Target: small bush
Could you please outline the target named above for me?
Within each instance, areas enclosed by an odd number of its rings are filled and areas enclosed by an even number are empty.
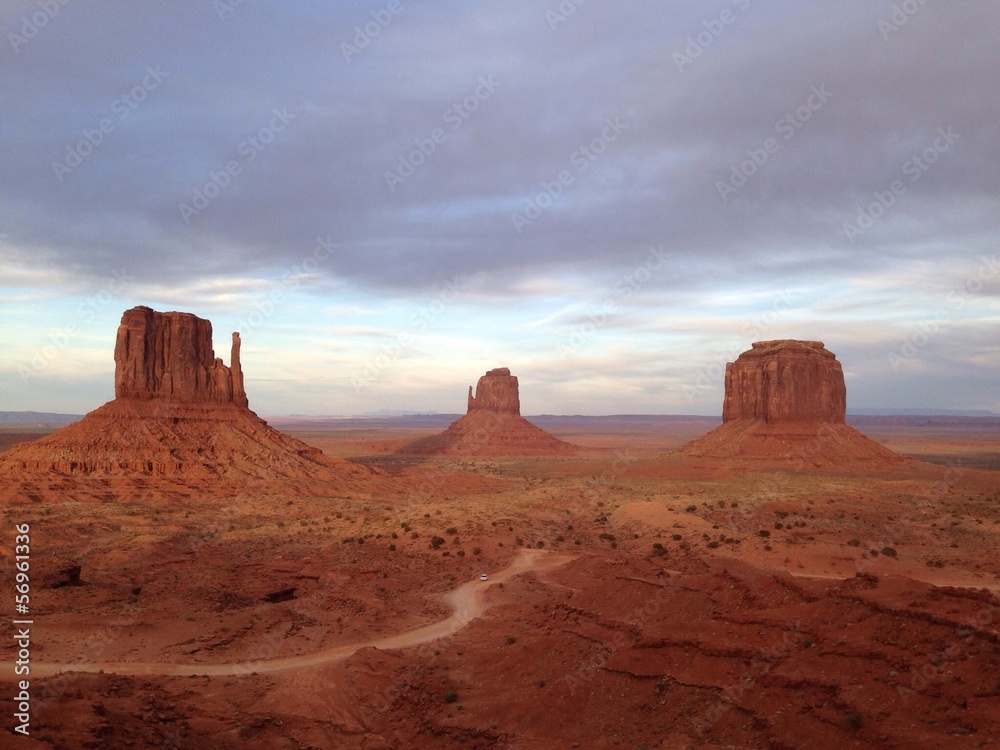
[[[455,703],[458,699],[458,695],[456,691],[450,691],[444,694],[443,699],[445,703]]]
[[[516,643],[517,638],[511,635],[507,635],[509,636],[506,636],[506,641],[507,645],[514,645],[512,644]]]
[[[441,537],[435,535],[431,537],[430,543],[431,547],[436,550],[445,543],[445,540]]]
[[[449,527],[445,530],[445,534],[450,535],[456,535],[457,533],[457,528],[453,526]]]
[[[895,549],[891,547],[885,546],[881,551],[882,554],[888,557],[894,558],[897,557],[897,553]]]
[[[763,529],[758,531],[758,535],[762,537],[770,537],[770,532],[767,530]]]
[[[845,715],[844,722],[845,727],[851,730],[857,730],[861,728],[863,723],[862,715],[858,712],[850,712]]]

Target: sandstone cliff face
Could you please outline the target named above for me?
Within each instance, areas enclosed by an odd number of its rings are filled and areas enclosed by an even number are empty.
[[[497,368],[489,371],[478,380],[474,397],[470,386],[467,414],[476,411],[487,411],[519,415],[520,411],[518,380],[516,376],[511,376],[509,368]]]
[[[149,399],[166,398],[183,403],[231,403],[243,407],[248,407],[240,361],[240,339],[238,333],[232,333],[231,366],[224,365],[222,359],[214,357],[211,322],[189,313],[175,312],[160,313],[142,305],[124,312],[118,329],[115,350],[115,394],[118,399]]]
[[[728,363],[726,368],[723,422],[745,419],[761,420],[771,424],[785,421],[829,423],[844,423],[846,411],[846,389],[841,365],[820,341],[777,340],[753,343],[751,350],[742,353],[735,362]]]

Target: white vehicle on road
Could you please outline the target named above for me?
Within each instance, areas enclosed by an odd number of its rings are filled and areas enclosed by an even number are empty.
[[[482,573],[480,576],[480,580],[483,581],[487,581],[488,579],[488,574],[486,573]]]

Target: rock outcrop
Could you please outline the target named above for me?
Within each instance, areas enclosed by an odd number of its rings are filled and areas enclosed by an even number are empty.
[[[741,419],[758,419],[768,423],[791,421],[830,423],[844,423],[846,412],[846,389],[841,365],[834,355],[825,348],[821,341],[777,340],[753,343],[751,348],[726,366],[723,422]]]
[[[474,396],[470,385],[467,412],[482,411],[520,415],[519,387],[517,377],[510,374],[509,368],[497,368],[489,371],[478,380]]]
[[[148,307],[141,306],[125,311],[118,329],[114,356],[116,365],[115,398],[151,399],[158,398],[172,399],[180,403],[230,403],[244,407],[248,406],[240,360],[240,338],[238,332],[232,333],[231,365],[227,367],[220,358],[216,358],[212,346],[212,322],[189,313],[177,312],[157,312]]]
[[[475,391],[469,386],[466,415],[452,423],[444,432],[415,441],[399,449],[398,453],[420,455],[557,455],[573,453],[577,447],[556,438],[520,416],[519,386],[517,377],[513,376],[508,368],[497,368],[489,371],[478,380]]]
[[[210,484],[214,493],[277,490],[304,493],[368,482],[375,472],[369,468],[325,456],[321,451],[273,428],[249,409],[241,368],[239,333],[233,333],[231,365],[227,366],[213,354],[211,323],[186,312],[158,313],[145,306],[125,311],[118,329],[115,350],[115,399],[87,414],[84,418],[38,440],[18,444],[0,456],[0,476],[10,493],[24,497],[37,496],[39,480],[43,480],[45,493],[57,492],[64,499],[87,499],[99,494],[107,499],[109,482],[128,491],[145,477],[157,477],[157,486]]]
[[[794,471],[822,469],[870,470],[874,467],[897,467],[909,461],[845,424],[846,390],[842,368],[835,356],[819,341],[776,340],[753,343],[751,348],[726,366],[723,424],[706,435],[684,446],[679,453],[707,467],[730,468],[778,468]]]

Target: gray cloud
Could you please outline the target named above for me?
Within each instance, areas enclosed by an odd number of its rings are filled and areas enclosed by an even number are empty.
[[[140,283],[179,287],[213,277],[274,277],[300,261],[320,237],[332,237],[342,248],[318,269],[317,293],[331,293],[345,284],[377,295],[433,291],[454,276],[475,277],[475,293],[484,306],[537,296],[531,278],[586,273],[598,291],[632,269],[650,245],[671,253],[669,273],[655,274],[644,291],[696,303],[699,294],[752,284],[777,289],[820,278],[834,282],[918,266],[965,267],[995,247],[1000,187],[996,165],[1000,104],[995,96],[995,46],[989,31],[1000,23],[1000,8],[990,0],[925,4],[894,29],[893,3],[852,0],[837,5],[741,1],[585,3],[553,26],[554,1],[401,3],[400,12],[348,61],[343,50],[386,3],[242,3],[220,19],[213,5],[69,1],[28,40],[16,41],[41,5],[23,0],[3,5],[0,80],[8,103],[0,128],[5,144],[0,183],[3,233],[0,261],[16,284],[24,267],[58,269],[79,285],[127,266]],[[896,181],[906,188],[856,237],[844,234]],[[718,186],[763,152],[768,157],[723,200]],[[958,135],[928,165],[920,162],[942,129]],[[545,203],[519,234],[511,217]],[[392,187],[385,177],[406,162],[413,171]],[[544,194],[563,172],[572,179],[553,197]],[[204,207],[185,217],[180,204],[196,205],[198,192],[207,197]]]

